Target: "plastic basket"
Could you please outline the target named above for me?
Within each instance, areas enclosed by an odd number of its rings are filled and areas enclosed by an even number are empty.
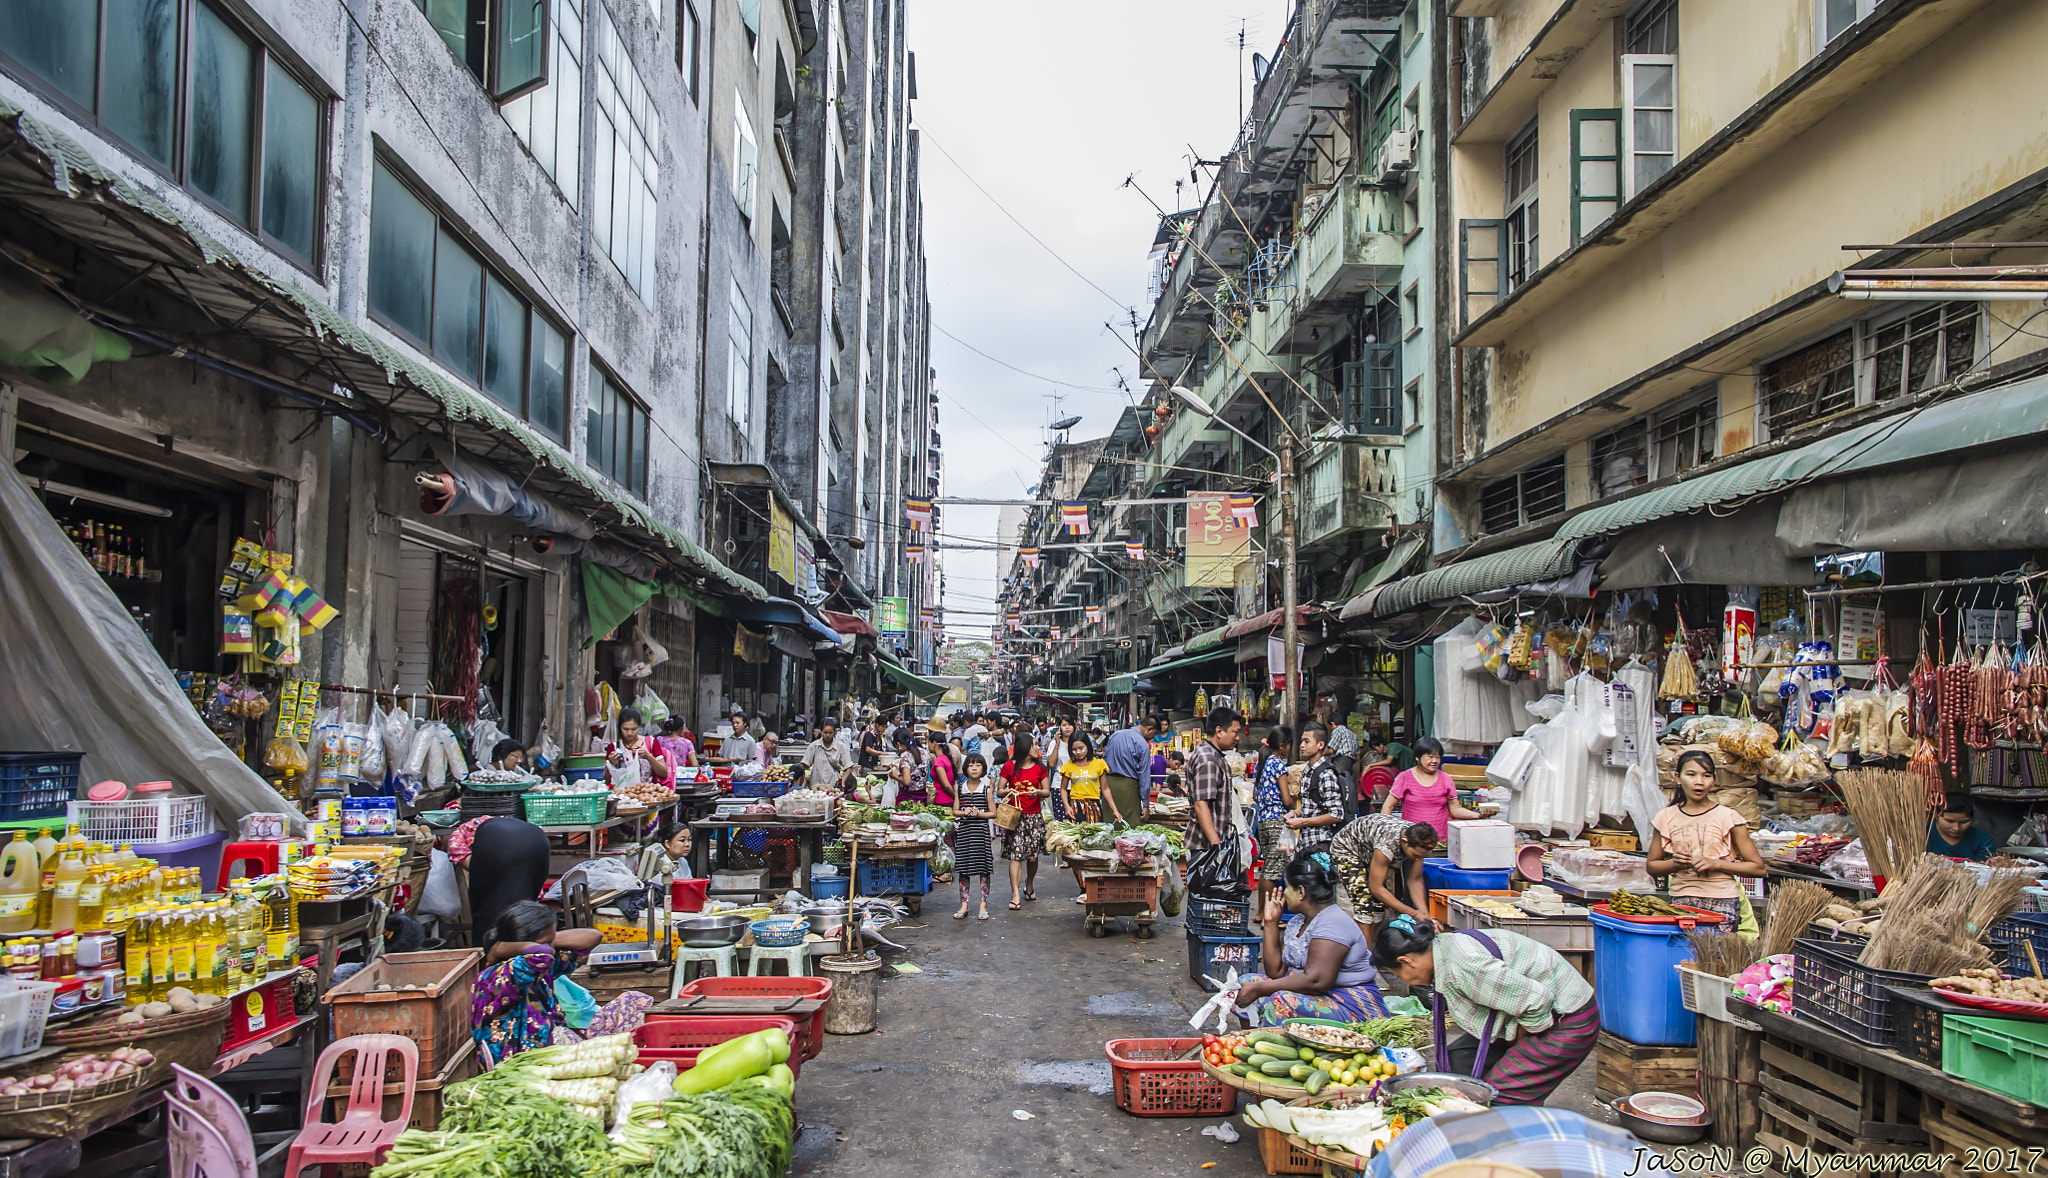
[[[784,999],[819,999],[829,1002],[835,987],[832,979],[819,977],[759,976],[702,977],[688,983],[676,994],[679,999],[703,998]],[[823,1043],[825,1011],[822,1007],[807,1020],[803,1053],[806,1060],[819,1054]],[[672,1014],[657,1011],[648,1013],[648,1021],[677,1017],[689,1017],[685,1011]]]
[[[791,788],[791,782],[770,780],[750,780],[746,781],[734,780],[732,784],[731,796],[736,799],[778,798]]]
[[[1151,903],[1158,887],[1157,876],[1141,876],[1095,875],[1085,876],[1083,881],[1085,898],[1089,904],[1114,904]]]
[[[63,813],[78,791],[82,752],[42,751],[0,752],[0,821],[21,821],[55,816]]]
[[[1970,1008],[1951,1002],[1929,991],[1887,987],[1886,991],[1891,1010],[1893,1037],[1891,1049],[1905,1057],[1938,1069],[1942,1067],[1943,1038],[1943,1014],[1967,1012]]]
[[[520,796],[526,820],[537,825],[571,826],[590,825],[604,821],[611,798],[610,793],[574,794],[550,794],[528,793]]]
[[[1892,1008],[1887,988],[1924,989],[1933,976],[1864,966],[1829,943],[1801,938],[1794,941],[1793,1011],[1867,1044],[1887,1048],[1893,1043]]]
[[[793,1074],[800,1074],[800,1065],[807,1056],[799,1047],[798,1029],[794,1020],[777,1016],[686,1016],[650,1018],[634,1031],[634,1042],[641,1048],[636,1062],[647,1066],[661,1059],[674,1062],[680,1071],[688,1071],[703,1050],[739,1037],[772,1028],[781,1028],[793,1046],[788,1062]]]
[[[1287,1135],[1270,1128],[1260,1128],[1258,1139],[1261,1159],[1269,1175],[1290,1174],[1319,1175],[1324,1172],[1320,1159],[1294,1145]]]
[[[1942,1070],[1967,1081],[2035,1105],[2048,1103],[2048,1025],[1974,1016],[1948,1015],[1944,1017]]]
[[[36,1051],[41,1047],[54,994],[59,987],[57,982],[29,981],[0,977],[0,1058]]]
[[[1204,979],[1213,975],[1219,982],[1226,977],[1229,970],[1234,968],[1240,976],[1259,970],[1263,949],[1263,937],[1238,937],[1210,938],[1188,933],[1189,977],[1196,985],[1208,990]]]
[[[784,948],[802,944],[809,932],[809,923],[805,919],[785,917],[753,921],[749,926],[756,946],[767,948]]]
[[[877,862],[863,861],[858,864],[858,882],[860,895],[868,896],[891,895],[922,895],[930,890],[932,879],[928,860],[903,860],[892,862]]]
[[[2032,977],[2033,967],[2026,954],[2025,944],[2030,941],[2044,969],[2048,969],[2048,914],[2028,912],[2019,913],[1993,924],[1987,932],[1988,939],[1995,945],[2003,947],[2006,955],[2006,972],[2015,976]]]
[[[463,820],[486,816],[518,817],[521,812],[521,795],[517,793],[476,792],[465,788],[460,794],[459,807]]]
[[[177,842],[206,835],[215,829],[207,798],[196,796],[178,796],[108,802],[76,801],[70,802],[68,821],[77,824],[86,839],[108,845]]]
[[[1236,901],[1207,899],[1190,894],[1186,901],[1185,924],[1188,931],[1204,937],[1243,937],[1252,935],[1250,900]]]
[[[1731,1014],[1727,1009],[1728,996],[1732,993],[1733,979],[1701,972],[1681,962],[1675,967],[1679,973],[1682,1005],[1685,1009],[1714,1020],[1725,1022],[1746,1030],[1761,1031],[1761,1026]]]
[[[1197,1057],[1202,1040],[1195,1038],[1109,1040],[1104,1049],[1112,1068],[1115,1104],[1129,1114],[1144,1117],[1218,1117],[1231,1115],[1236,1109],[1237,1090],[1205,1074]]]

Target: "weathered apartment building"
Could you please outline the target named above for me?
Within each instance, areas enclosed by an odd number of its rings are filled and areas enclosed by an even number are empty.
[[[782,720],[848,687],[877,650],[867,611],[884,594],[929,601],[875,528],[937,475],[910,59],[901,0],[544,0],[525,6],[458,0],[55,0],[0,8],[0,413],[11,463],[66,525],[115,522],[149,574],[113,585],[173,669],[220,666],[219,579],[237,535],[285,552],[342,615],[305,642],[301,667],[329,683],[441,691],[487,686],[515,736],[574,743],[585,688],[626,662],[625,638],[654,637],[670,654],[648,683],[696,725],[733,700]],[[883,656],[927,665],[930,652],[906,640]]]

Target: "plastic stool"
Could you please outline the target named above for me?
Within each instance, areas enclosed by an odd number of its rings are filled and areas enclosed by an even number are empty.
[[[246,877],[276,874],[280,869],[280,843],[265,841],[239,841],[228,843],[224,846],[217,877],[217,886],[224,888],[230,879],[233,866],[248,864],[261,869],[244,871]]]
[[[788,975],[794,977],[806,976],[810,946],[806,942],[791,946],[775,947],[754,946],[751,950],[748,976],[761,976],[763,961],[778,960],[784,962]]]
[[[678,946],[673,949],[674,963],[671,998],[677,997],[686,983],[690,965],[696,963],[700,977],[706,965],[715,963],[718,977],[730,977],[737,974],[737,945],[725,945],[720,947],[697,948]]]

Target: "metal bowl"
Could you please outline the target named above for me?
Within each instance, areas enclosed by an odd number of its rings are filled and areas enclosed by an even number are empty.
[[[712,948],[735,944],[746,934],[750,921],[749,917],[735,913],[721,913],[706,915],[688,915],[676,917],[672,926],[680,936],[685,946],[693,948]]]
[[[1627,1098],[1616,1098],[1610,1105],[1623,1127],[1643,1141],[1660,1144],[1677,1145],[1693,1144],[1705,1138],[1714,1128],[1714,1118],[1707,1113],[1692,1123],[1675,1124],[1651,1120],[1628,1111]]]
[[[808,919],[811,931],[825,937],[831,937],[843,933],[848,917],[848,908],[844,902],[813,904],[802,909],[802,914]]]
[[[1453,1073],[1431,1072],[1414,1072],[1385,1081],[1382,1091],[1391,1094],[1411,1089],[1444,1088],[1477,1103],[1490,1105],[1500,1096],[1497,1088],[1485,1081],[1469,1076]]]

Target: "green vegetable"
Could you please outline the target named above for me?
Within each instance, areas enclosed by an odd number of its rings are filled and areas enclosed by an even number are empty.
[[[563,1082],[538,1080],[521,1072],[536,1073],[564,1057],[546,1057],[518,1069],[517,1055],[488,1075],[449,1086],[444,1095],[444,1110],[440,1128],[432,1133],[408,1129],[395,1140],[383,1163],[374,1173],[377,1178],[559,1178],[564,1175],[618,1178],[618,1166],[604,1132],[602,1117],[579,1113],[572,1106],[542,1093],[532,1085]]]
[[[789,1164],[794,1125],[790,1098],[772,1087],[748,1084],[711,1094],[679,1096],[671,1101],[636,1105],[627,1117],[615,1155],[619,1164],[630,1172],[656,1178],[780,1178]]]
[[[1261,1073],[1270,1077],[1287,1076],[1295,1064],[1288,1061],[1275,1060],[1258,1065]]]
[[[1383,1046],[1418,1048],[1431,1043],[1432,1028],[1430,1019],[1396,1015],[1385,1018],[1373,1019],[1350,1024],[1353,1030],[1370,1037]]]
[[[1287,1073],[1291,1079],[1306,1082],[1318,1069],[1309,1063],[1304,1062],[1293,1064]]]
[[[1249,1063],[1241,1062],[1226,1066],[1222,1069],[1230,1074],[1241,1077],[1251,1075],[1255,1070]]]
[[[1246,1037],[1246,1041],[1254,1045],[1270,1042],[1290,1055],[1294,1049],[1292,1041],[1286,1038],[1269,1032],[1259,1031],[1252,1031]]]
[[[778,1027],[733,1039],[701,1053],[693,1067],[679,1075],[674,1086],[677,1095],[695,1095],[723,1088],[741,1079],[765,1074],[781,1060],[776,1058],[775,1038],[781,1038],[783,1055],[787,1058],[787,1041]]]
[[[1309,1095],[1317,1095],[1331,1078],[1330,1073],[1318,1067],[1306,1080],[1305,1085]]]
[[[1306,1047],[1298,1048],[1297,1058],[1305,1062],[1309,1062],[1315,1060],[1316,1056],[1316,1051],[1312,1048]]]
[[[1257,1051],[1247,1042],[1241,1042],[1234,1045],[1232,1049],[1233,1055],[1240,1060],[1246,1060]]]
[[[1269,1063],[1280,1062],[1273,1056],[1262,1051],[1251,1054],[1243,1060],[1255,1068],[1260,1068]]]

